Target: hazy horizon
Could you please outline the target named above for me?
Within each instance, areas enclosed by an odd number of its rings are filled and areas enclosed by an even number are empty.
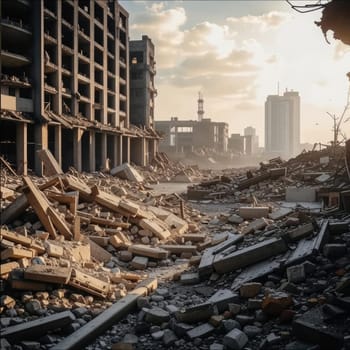
[[[332,38],[332,34],[328,35],[331,44],[327,43],[320,29],[313,23],[321,17],[321,11],[301,14],[293,10],[286,1],[119,1],[128,10],[130,17],[130,40],[141,39],[141,35],[148,35],[155,45],[157,66],[156,86],[158,93],[155,110],[155,120],[167,120],[173,117],[196,120],[198,91],[204,95],[205,118],[229,123],[230,133],[243,133],[243,129],[248,126],[256,127],[260,140],[260,145],[264,145],[264,105],[267,95],[276,94],[278,84],[282,95],[285,89],[299,91],[301,99],[301,142],[329,142],[332,138],[332,124],[327,112],[340,115],[346,102],[348,83],[346,74],[350,69],[350,47]],[[343,128],[349,138],[350,130],[349,121]]]

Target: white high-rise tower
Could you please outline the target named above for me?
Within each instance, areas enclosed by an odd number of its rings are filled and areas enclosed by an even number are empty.
[[[265,103],[265,148],[266,152],[275,154],[287,158],[295,156],[299,153],[300,143],[300,98],[298,92],[286,90],[283,96],[275,95],[269,95]]]

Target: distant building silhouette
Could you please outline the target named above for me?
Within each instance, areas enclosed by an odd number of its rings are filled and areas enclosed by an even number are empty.
[[[250,126],[244,129],[245,147],[245,151],[246,155],[252,155],[257,153],[259,146],[259,138],[256,134],[256,129]]]
[[[299,93],[295,91],[286,91],[283,96],[277,95],[269,95],[265,103],[265,151],[272,154],[279,155],[286,158],[292,157],[298,154],[300,147],[300,100]]]

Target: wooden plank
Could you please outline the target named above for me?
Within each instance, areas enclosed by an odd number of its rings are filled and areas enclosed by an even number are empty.
[[[81,236],[80,231],[80,223],[81,219],[77,214],[74,218],[72,226],[73,239],[76,241],[80,240]]]
[[[106,250],[101,247],[93,241],[89,239],[87,239],[90,245],[90,247],[91,257],[92,257],[98,261],[101,262],[109,262],[113,255]]]
[[[47,214],[47,209],[49,208],[49,204],[46,198],[38,188],[34,184],[29,177],[23,175],[23,182],[29,187],[25,189],[26,198],[27,196],[28,201],[38,216],[40,221],[43,225],[48,233],[49,233],[51,238],[56,239],[56,231],[50,218]]]
[[[53,208],[49,207],[47,209],[47,213],[51,219],[54,225],[57,229],[59,233],[63,235],[66,239],[70,239],[74,236],[73,235],[70,229],[67,224],[58,214]]]
[[[139,205],[136,204],[129,200],[125,199],[121,199],[120,204],[119,202],[119,207],[131,213],[131,215],[136,216],[138,212],[139,208]]]
[[[5,224],[10,222],[14,220],[18,217],[23,213],[25,212],[29,205],[27,198],[24,194],[22,194],[19,196],[9,205],[1,212],[0,221],[1,219],[1,224]]]
[[[119,204],[121,200],[121,198],[115,195],[99,190],[97,186],[93,186],[91,189],[92,194],[95,201],[102,206],[115,212],[120,212],[121,210],[124,211],[119,206]]]
[[[0,254],[1,260],[12,259],[31,258],[35,256],[37,254],[32,250],[23,248],[11,247],[13,248],[8,248],[2,251],[1,252]]]
[[[102,247],[107,247],[109,243],[110,238],[109,237],[93,236],[89,236],[89,239],[93,241],[97,244]]]
[[[76,288],[84,291],[90,294],[103,298],[107,297],[109,290],[109,284],[101,280],[96,278],[76,269],[72,270],[71,278],[68,284]]]
[[[71,268],[53,266],[43,265],[30,265],[24,272],[24,278],[26,279],[35,280],[48,283],[67,284],[70,278],[71,274]]]
[[[10,222],[14,220],[25,212],[25,210],[29,207],[29,203],[25,194],[21,194],[21,195],[17,197],[14,201],[1,212],[0,221],[1,219],[1,224],[5,224]],[[57,176],[50,179],[46,182],[43,184],[39,185],[39,190],[43,190],[52,186],[56,185],[59,181],[59,176],[58,178]]]
[[[197,247],[196,246],[188,245],[160,245],[159,248],[161,248],[175,254],[188,253],[194,253],[197,251]]]
[[[63,170],[62,169],[50,151],[51,150],[45,149],[41,149],[43,150],[38,150],[37,153],[40,159],[44,164],[44,173],[46,176],[50,176],[54,175],[63,174]]]
[[[63,178],[63,183],[65,187],[65,189],[69,189],[73,191],[78,191],[79,193],[79,197],[85,201],[90,202],[93,200],[92,196],[92,192],[89,186],[81,180],[71,175],[66,174]]]
[[[119,227],[127,229],[132,225],[129,223],[124,222],[115,220],[111,220],[94,216],[91,214],[79,211],[77,211],[77,214],[82,217],[87,218],[88,218],[89,222],[93,224],[97,224],[103,226],[108,226],[112,228],[117,228]]]
[[[160,239],[163,240],[167,239],[171,234],[168,230],[166,230],[160,226],[155,222],[152,221],[148,219],[143,219],[139,221],[139,227],[140,225],[143,229],[148,230],[151,232]]]
[[[168,257],[169,253],[168,251],[158,248],[154,248],[146,245],[142,245],[140,244],[138,245],[133,245],[129,246],[128,250],[135,255],[137,255],[158,259],[165,259]]]
[[[72,323],[75,319],[74,314],[70,311],[62,311],[64,312],[57,313],[31,321],[29,321],[19,324],[5,328],[2,328],[0,333],[1,337],[7,339],[10,343],[14,342],[18,342],[22,340],[33,339],[37,339],[39,338],[51,330],[62,328]]]
[[[183,237],[185,241],[198,242],[203,242],[207,237],[207,235],[206,234],[202,234],[188,233],[181,236]]]
[[[31,237],[27,237],[17,233],[9,231],[3,228],[1,228],[0,231],[1,237],[15,243],[20,244],[25,246],[29,246],[31,245],[33,240]]]
[[[36,281],[26,280],[24,278],[24,270],[22,269],[15,269],[10,272],[9,279],[10,285],[12,289],[24,290],[29,291],[45,291],[50,290],[50,285],[40,282]]]
[[[56,201],[62,204],[66,204],[69,205],[69,209],[72,214],[76,215],[78,203],[79,193],[78,191],[74,191],[74,192],[69,194],[67,193],[64,194],[62,193],[47,192],[46,194],[49,199]]]
[[[9,273],[13,270],[20,267],[18,263],[16,262],[8,262],[10,263],[5,263],[0,265],[0,272],[1,276],[5,275]]]
[[[128,314],[134,309],[136,308],[138,298],[146,295],[157,288],[157,279],[151,278],[141,283],[125,297],[118,301],[85,325],[72,334],[66,337],[59,343],[53,346],[51,350],[75,350],[83,349],[85,345],[94,340],[101,334],[103,333]]]

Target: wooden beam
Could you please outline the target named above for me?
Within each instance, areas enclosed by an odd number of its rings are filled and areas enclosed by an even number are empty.
[[[23,182],[28,186],[25,190],[25,194],[30,204],[38,216],[40,221],[43,225],[48,233],[49,233],[51,238],[56,239],[56,231],[54,226],[50,218],[47,214],[47,210],[50,206],[46,198],[41,191],[37,188],[29,177],[23,176]]]

